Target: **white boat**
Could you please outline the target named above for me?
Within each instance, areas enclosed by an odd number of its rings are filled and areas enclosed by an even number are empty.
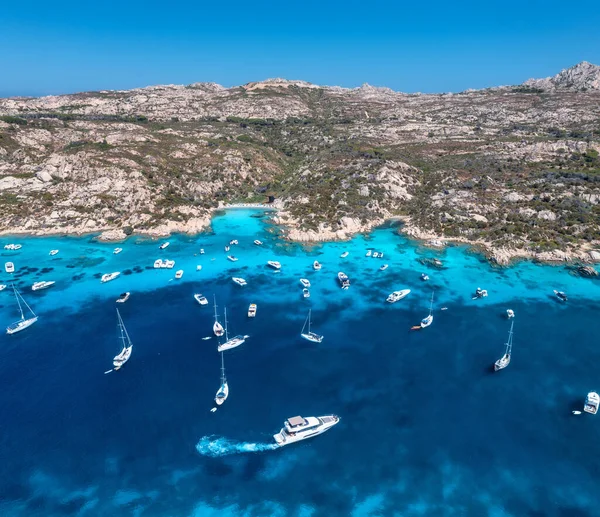
[[[200,250],[200,254],[205,254],[205,251],[202,247]]]
[[[505,368],[509,365],[511,358],[513,339],[513,332],[514,320],[512,320],[508,338],[506,345],[506,350],[504,355],[494,363],[494,371],[498,371]]]
[[[368,250],[366,253],[367,254],[364,256],[369,257],[372,255],[372,250]]]
[[[207,301],[206,297],[199,293],[193,295],[195,300],[201,305],[207,305],[208,303],[208,299]]]
[[[154,263],[154,268],[165,268],[163,260],[159,259],[157,259]]]
[[[113,254],[118,254],[122,252],[123,250],[122,248],[118,247],[113,250]]]
[[[177,279],[181,279],[184,273],[184,270],[178,270],[175,274],[175,278]]]
[[[55,281],[38,281],[40,282],[35,282],[32,286],[32,290],[35,291],[45,289],[50,287],[55,284]]]
[[[300,281],[301,285],[306,288],[309,288],[311,285],[309,280],[305,278],[301,278]]]
[[[507,309],[506,314],[507,312],[507,318],[514,318],[515,314],[513,310],[511,309]]]
[[[487,290],[477,287],[475,294],[472,298],[473,300],[486,297],[488,296],[488,294]]]
[[[321,343],[324,337],[324,336],[318,334],[311,331],[311,311],[309,308],[309,312],[307,318],[304,323],[301,333],[301,337],[309,341],[317,343]],[[305,329],[308,322],[308,332],[305,332]]]
[[[51,256],[53,256],[59,253],[59,250],[58,249],[54,249],[49,252],[50,257]]]
[[[330,429],[340,421],[339,417],[335,415],[327,415],[318,417],[309,417],[305,418],[300,416],[292,417],[285,421],[284,426],[279,433],[274,435],[275,442],[280,447],[301,441],[321,434]]]
[[[255,245],[259,246],[263,245],[263,242],[257,239],[253,241]]]
[[[319,270],[320,270],[322,266],[321,265],[318,261],[315,260],[313,263],[313,269],[318,271]]]
[[[254,318],[256,315],[257,310],[257,306],[255,303],[251,303],[249,306],[247,315],[249,316],[247,317]]]
[[[340,256],[340,258],[346,258],[349,254],[349,252],[348,251],[344,251]]]
[[[163,263],[163,267],[169,269],[170,269],[174,268],[175,262],[174,260],[165,260]]]
[[[9,250],[18,250],[22,248],[22,245],[20,244],[9,244],[4,246],[4,249]]]
[[[230,250],[230,246],[228,245],[224,247],[225,252],[229,252]]]
[[[385,271],[389,266],[388,264],[384,264],[378,269],[381,271]]]
[[[221,384],[216,394],[215,399],[215,403],[218,405],[222,405],[227,398],[229,393],[229,389],[225,374],[224,361],[224,355],[222,352],[221,355],[222,362],[221,369]]]
[[[279,270],[281,269],[281,265],[280,262],[276,261],[269,261],[268,260],[267,265],[274,269]]]
[[[591,414],[596,414],[598,410],[600,403],[600,397],[597,392],[589,392],[586,399],[584,406],[584,411]]]
[[[201,271],[202,269],[202,265],[197,265],[196,270],[197,271]]]
[[[421,320],[420,327],[423,328],[430,326],[433,320],[432,308],[433,306],[434,291],[432,291],[432,295],[431,298],[429,315]]]
[[[408,295],[411,291],[410,289],[406,289],[402,290],[396,291],[390,293],[386,299],[386,301],[390,303],[394,303],[402,299]]]
[[[216,301],[216,296],[214,296],[214,299],[215,321],[213,325],[213,330],[214,334],[218,337],[223,336],[224,332],[223,326],[218,322],[217,308]]]
[[[304,298],[308,298],[310,297],[310,293],[309,289],[305,288],[303,290],[303,296]]]
[[[424,281],[428,281],[429,280],[429,276],[427,274],[423,273],[420,278]]]
[[[7,286],[4,284],[0,284],[0,291],[4,291],[2,290],[6,289]]]
[[[230,241],[230,245],[238,245],[239,243],[237,239],[232,240]]]
[[[130,297],[131,292],[127,292],[120,294],[120,295],[116,300],[117,303],[125,303]]]
[[[238,260],[238,258],[232,255],[228,255],[227,258],[229,260],[233,262],[239,261]]]
[[[8,273],[12,273],[15,271],[15,267],[13,263],[11,262],[6,262],[5,265],[5,271]]]
[[[379,257],[379,253],[377,251],[373,251],[372,256],[373,258],[377,258]]]
[[[338,272],[338,279],[340,283],[342,289],[346,290],[350,287],[350,282],[348,276],[343,272]]]
[[[243,278],[239,277],[232,277],[233,282],[241,286],[243,286],[247,285],[247,281]]]
[[[384,257],[384,253],[383,252],[379,252],[379,258],[383,258]]]
[[[159,247],[159,249],[166,249],[170,244],[171,243],[167,241],[167,242],[162,243]]]
[[[218,345],[217,350],[221,352],[235,348],[243,344],[248,336],[243,336],[239,335],[232,338],[228,338],[228,324],[226,316],[226,308],[224,309],[225,325],[225,337],[226,341],[223,343]]]
[[[21,317],[19,320],[9,325],[6,330],[7,334],[14,334],[23,330],[34,324],[38,319],[37,315],[33,311],[30,306],[29,306],[13,284],[13,288],[15,296],[18,306]],[[26,306],[28,310],[31,315],[29,318],[25,318],[21,302]]]
[[[101,280],[102,283],[105,283],[113,280],[117,278],[122,273],[118,272],[111,272],[113,273],[109,273],[102,275]]]
[[[118,318],[119,338],[120,339],[122,348],[119,354],[114,357],[113,362],[114,370],[119,370],[129,359],[131,355],[133,345],[128,334],[118,309],[116,309]]]
[[[568,300],[567,296],[564,292],[560,291],[554,290],[554,293],[561,301],[565,302]]]

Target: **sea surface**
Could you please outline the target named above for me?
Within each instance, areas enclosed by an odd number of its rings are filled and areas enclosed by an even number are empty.
[[[99,243],[91,237],[29,238],[18,236],[0,238],[2,263],[12,259],[17,269],[12,279],[1,268],[0,283],[15,283],[40,320],[20,334],[0,336],[0,516],[108,516],[298,516],[535,516],[578,517],[600,515],[600,416],[571,414],[582,407],[587,391],[600,390],[600,281],[575,277],[564,267],[522,262],[508,268],[496,268],[462,246],[431,251],[403,238],[392,225],[352,240],[306,247],[282,240],[264,210],[232,210],[214,217],[211,232],[195,236],[174,235],[167,250],[158,250],[158,241],[131,236],[114,255],[115,244]],[[276,450],[272,436],[291,415],[316,416],[334,413],[341,417],[340,423],[324,435]],[[211,412],[220,380],[220,359],[212,333],[214,294],[221,322],[226,307],[230,334],[250,335],[245,344],[224,354],[230,397],[216,412]],[[118,349],[116,309],[118,305],[134,345],[131,360],[119,371],[106,374]],[[513,360],[505,370],[492,374],[491,365],[503,354],[509,328],[506,309],[515,310]],[[4,326],[19,318],[11,288],[0,291],[0,319]],[[298,336],[311,307],[313,330],[326,336],[321,344],[309,343]],[[434,322],[427,330],[409,331],[428,313],[432,289]],[[394,304],[385,303],[386,294],[404,287],[413,290],[408,297]],[[173,270],[156,270],[151,267],[157,258],[176,260]],[[41,279],[57,281],[49,290],[32,292],[30,285]],[[338,270],[348,273],[352,287],[342,292],[337,282]],[[233,238],[240,242],[229,251],[240,259],[231,263],[223,247]],[[102,285],[100,274],[121,270],[120,278]],[[302,298],[301,276],[311,280],[310,299]],[[418,260],[440,258],[444,267],[438,270]],[[247,307],[252,301],[258,305],[257,318],[247,319]],[[192,295],[201,292],[212,304],[200,307]],[[17,253],[1,249],[9,241],[24,245]],[[369,248],[384,252],[383,260],[364,256]],[[488,298],[472,300],[476,287],[488,290]],[[282,262],[280,274],[265,266],[270,259]],[[552,289],[567,291],[569,302],[560,303]],[[124,305],[114,303],[124,290],[133,293]],[[230,277],[243,276],[249,284],[240,288]],[[315,258],[323,264],[321,272],[311,269]],[[177,269],[184,269],[183,279],[173,279]],[[431,277],[427,283],[419,279],[424,271]]]

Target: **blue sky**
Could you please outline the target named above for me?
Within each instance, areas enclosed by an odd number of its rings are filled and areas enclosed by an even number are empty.
[[[59,0],[55,2],[32,0],[26,3],[12,1],[3,5],[0,14],[0,96],[52,94],[104,89],[123,89],[156,84],[184,84],[207,81],[230,86],[273,77],[308,80],[313,83],[354,87],[366,82],[408,92],[439,92],[520,83],[529,78],[550,76],[585,59],[600,65],[600,3],[588,0],[570,3],[552,0],[422,1],[327,1],[276,2],[231,0],[227,2],[130,0],[93,2]]]

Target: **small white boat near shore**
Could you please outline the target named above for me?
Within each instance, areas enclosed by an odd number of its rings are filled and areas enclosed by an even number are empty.
[[[394,303],[406,297],[412,291],[409,289],[405,289],[403,290],[395,291],[389,294],[386,300],[389,303]]]
[[[119,272],[113,272],[111,273],[103,274],[101,278],[101,282],[104,283],[111,281],[119,277],[121,273]]]
[[[54,285],[56,281],[38,281],[40,282],[35,282],[32,286],[32,291],[35,291],[45,289],[50,287]]]
[[[276,270],[280,270],[281,269],[281,265],[280,262],[276,261],[268,261],[267,264],[270,267]]]
[[[162,259],[156,259],[154,263],[154,268],[156,269],[165,268],[164,263]]]
[[[0,292],[6,289],[7,285],[3,284],[0,284]]]
[[[309,289],[305,288],[303,290],[303,298],[308,298],[310,297],[310,293]]]
[[[170,244],[170,242],[168,241],[163,243],[159,246],[159,250],[160,249],[162,250],[167,248]]]
[[[178,270],[175,274],[175,278],[177,279],[181,279],[184,273],[184,270]]]
[[[227,258],[229,260],[233,262],[235,262],[239,260],[238,258],[232,255],[228,255]]]
[[[348,251],[344,251],[340,256],[340,258],[346,258],[349,254],[349,252]]]
[[[5,251],[6,250],[10,250],[14,251],[18,250],[22,248],[22,245],[20,244],[12,244],[12,243],[4,246]]]
[[[59,253],[59,250],[57,249],[52,249],[54,250],[50,250],[49,255],[52,256],[53,256]]]
[[[243,278],[239,277],[232,277],[232,281],[238,285],[242,286],[246,286],[247,285],[247,281]]]
[[[165,260],[163,263],[163,267],[169,269],[173,269],[175,264],[175,261],[173,260]]]
[[[260,246],[264,245],[263,244],[263,242],[257,239],[253,241],[255,245]]]
[[[322,266],[316,259],[313,263],[313,269],[317,271],[320,270],[321,270]]]
[[[348,289],[350,285],[350,281],[348,276],[343,272],[338,272],[338,280],[342,289],[347,290]]]
[[[388,264],[384,264],[378,269],[381,271],[385,271],[389,266]]]
[[[118,254],[122,252],[123,250],[122,248],[118,247],[113,250],[113,254]]]

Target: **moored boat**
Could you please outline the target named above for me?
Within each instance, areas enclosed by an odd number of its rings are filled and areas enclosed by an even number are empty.
[[[308,288],[311,286],[310,282],[309,280],[305,278],[301,278],[300,281],[300,283],[303,287]]]
[[[49,252],[50,257],[51,256],[53,256],[59,253],[59,250],[58,249],[54,249]]]
[[[197,265],[196,267],[196,271],[201,271],[202,269],[202,265]]]
[[[294,443],[316,436],[325,432],[341,421],[339,417],[335,415],[327,415],[318,417],[307,417],[305,418],[300,416],[292,417],[286,420],[283,427],[280,432],[274,435],[274,439],[276,443],[280,447]]]
[[[597,392],[589,392],[586,399],[584,406],[584,411],[591,414],[597,414],[600,403],[600,397]]]
[[[121,273],[119,272],[113,272],[111,273],[103,274],[101,278],[101,282],[104,283],[111,281],[115,279],[120,276]]]
[[[378,269],[381,271],[385,271],[389,266],[388,264],[384,264]]]
[[[170,269],[174,268],[175,262],[174,260],[165,260],[163,263],[163,267],[169,269]]]
[[[319,270],[320,270],[322,266],[321,265],[316,259],[313,263],[313,269],[318,271]]]
[[[487,290],[477,287],[475,294],[472,298],[473,300],[486,297],[488,296],[488,294]]]
[[[257,304],[253,303],[252,302],[249,306],[247,315],[249,316],[247,317],[253,318],[256,316],[257,308]]]
[[[133,345],[129,336],[126,329],[118,309],[117,308],[118,321],[118,325],[120,336],[121,344],[122,348],[119,354],[113,358],[113,364],[114,370],[118,370],[130,359]]]
[[[433,306],[434,291],[432,291],[432,294],[430,304],[430,308],[429,315],[421,320],[420,327],[423,328],[430,326],[433,320],[432,308]]]
[[[131,292],[124,292],[126,293],[121,293],[119,297],[116,300],[117,303],[125,303],[130,297]]]
[[[163,260],[159,259],[156,259],[154,263],[154,268],[165,268]]]
[[[247,285],[247,281],[243,278],[239,277],[232,277],[232,281],[237,284],[241,286],[243,286]]]
[[[7,326],[6,330],[7,334],[14,334],[23,330],[34,324],[38,319],[37,315],[33,311],[13,284],[13,289],[18,306],[21,317],[19,320]],[[21,302],[25,305],[31,315],[30,317],[26,318],[22,307]]]
[[[348,289],[350,285],[350,281],[347,275],[343,272],[338,272],[338,279],[340,283],[342,289],[346,290]]]
[[[303,292],[303,296],[304,298],[308,298],[310,297],[310,293],[309,289],[305,288],[301,291]]]
[[[227,258],[229,260],[233,262],[239,261],[238,260],[238,258],[232,255],[228,255]]]
[[[159,247],[159,249],[166,249],[170,244],[171,243],[167,241],[167,242],[162,243]]]
[[[509,365],[511,359],[513,339],[513,334],[514,320],[512,320],[508,338],[506,346],[505,354],[499,359],[494,363],[494,371],[498,371],[505,368]]]
[[[216,296],[214,296],[214,308],[215,312],[214,317],[215,317],[215,321],[213,325],[213,330],[214,334],[218,337],[223,336],[224,332],[223,326],[219,323],[218,319],[217,310],[216,300]]]
[[[207,305],[208,303],[208,299],[207,301],[206,297],[199,293],[193,295],[195,300],[201,305]]]
[[[12,273],[15,271],[15,267],[13,262],[6,262],[5,265],[5,271],[8,273]]]
[[[274,269],[279,270],[281,269],[281,265],[280,262],[276,261],[268,261],[267,264],[270,267]]]
[[[221,363],[222,361],[221,370],[221,384],[215,396],[215,403],[218,405],[222,405],[228,397],[229,393],[229,389],[225,374],[224,359],[224,355],[225,354],[221,353]]]
[[[175,278],[177,279],[181,279],[184,273],[184,270],[178,270],[175,274]]]
[[[507,309],[506,314],[507,312],[507,318],[514,318],[515,314],[513,310],[511,309]]]
[[[2,290],[6,289],[7,285],[3,284],[0,284],[0,291],[4,291]]]
[[[340,256],[340,258],[346,258],[349,254],[349,252],[348,251],[344,251]]]
[[[324,336],[318,334],[311,331],[311,311],[309,308],[309,313],[305,321],[301,331],[301,337],[309,341],[317,343],[321,343],[324,337]],[[308,330],[306,333],[305,330],[308,323]]]
[[[567,295],[564,292],[560,291],[554,290],[554,294],[555,294],[557,298],[564,302],[566,302],[568,299]]]
[[[232,338],[228,338],[228,330],[227,313],[225,307],[224,311],[225,325],[225,337],[226,341],[223,343],[218,345],[217,350],[220,352],[231,349],[235,348],[243,344],[248,336],[237,335]]]
[[[254,244],[258,246],[264,245],[263,244],[263,242],[257,239],[255,241],[254,239]]]
[[[113,254],[118,254],[122,252],[123,250],[122,248],[118,247],[113,250]]]
[[[423,273],[422,273],[420,278],[421,278],[422,281],[427,281],[429,280],[429,276],[427,274]]]
[[[45,289],[50,287],[55,284],[55,281],[38,281],[40,282],[35,282],[32,286],[32,290],[35,291]]]
[[[387,298],[386,297],[386,301],[390,303],[394,303],[406,297],[412,291],[409,289],[405,289],[403,290],[395,291],[389,294]]]
[[[371,257],[372,253],[372,250],[369,249],[366,253],[365,257],[366,256],[367,257]]]

